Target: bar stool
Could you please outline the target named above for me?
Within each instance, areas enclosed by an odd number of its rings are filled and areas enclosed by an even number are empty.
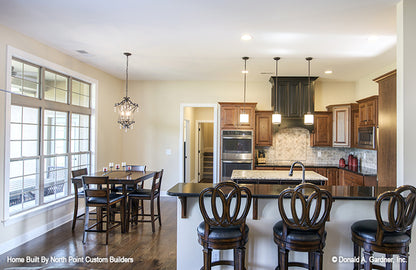
[[[79,182],[73,182],[74,194],[74,207],[72,225],[72,231],[74,231],[76,223],[76,220],[80,218],[86,214],[82,214],[78,215],[78,199],[80,198],[84,198],[85,196],[84,191],[79,189],[82,189],[82,181],[77,181]],[[84,175],[88,175],[88,170],[87,168],[83,168],[81,169],[75,170],[71,172],[72,176],[72,178],[79,177]]]
[[[406,185],[398,188],[394,191],[385,192],[379,195],[375,203],[375,210],[376,220],[363,220],[355,222],[351,227],[352,236],[352,240],[354,244],[354,258],[361,258],[361,249],[363,248],[364,259],[363,264],[359,262],[354,263],[354,269],[357,270],[364,267],[365,270],[376,269],[392,269],[392,262],[400,262],[400,269],[408,269],[407,259],[408,261],[409,246],[411,239],[411,230],[416,214],[416,188],[412,186]],[[370,260],[373,252],[385,254],[385,267],[378,265],[373,265]],[[393,254],[397,254],[400,256],[399,260],[393,261]],[[387,203],[388,209],[382,206]]]
[[[241,270],[245,269],[245,245],[248,240],[248,235],[249,229],[246,223],[246,218],[251,205],[251,200],[252,196],[250,190],[245,187],[239,187],[235,182],[223,182],[214,187],[210,187],[203,190],[199,196],[199,205],[204,221],[198,226],[197,231],[199,243],[203,246],[204,261],[204,265],[201,269],[207,270],[216,265],[230,265],[237,269]],[[234,260],[230,261],[220,260],[212,263],[212,249],[222,250],[229,249],[234,249]],[[204,201],[206,195],[211,195],[211,208],[209,215]],[[241,212],[241,200],[242,195],[246,196],[245,206]],[[220,208],[221,215],[218,213]]]
[[[322,259],[326,236],[325,224],[329,217],[333,199],[331,193],[326,190],[322,190],[316,185],[309,183],[305,183],[299,185],[294,188],[288,188],[281,192],[278,201],[279,210],[282,220],[276,223],[273,228],[274,236],[274,241],[278,246],[278,266],[274,269],[285,270],[290,266],[294,266],[317,270],[322,268]],[[288,257],[289,251],[308,252],[308,263],[296,262],[288,262]],[[284,204],[284,199],[290,199],[290,207]],[[287,212],[292,213],[292,218],[287,217]]]

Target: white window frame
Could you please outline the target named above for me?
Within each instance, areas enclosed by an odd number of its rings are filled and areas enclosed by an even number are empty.
[[[10,119],[12,94],[10,93],[11,87],[11,72],[12,58],[17,58],[43,67],[75,78],[91,84],[90,97],[90,107],[91,111],[90,124],[90,134],[91,170],[96,171],[96,149],[97,135],[96,128],[97,124],[96,109],[96,100],[98,85],[98,80],[92,78],[62,66],[26,52],[8,45],[7,47],[6,68],[6,90],[10,92],[5,94],[5,106],[4,121],[5,125],[4,156],[4,162],[3,189],[4,193],[3,195],[4,205],[2,221],[5,222],[15,218],[20,219],[24,216],[39,213],[39,209],[43,212],[54,208],[56,204],[61,204],[63,200],[56,200],[47,204],[39,205],[35,207],[10,216],[9,209],[9,194],[10,142]],[[68,147],[68,162],[70,163],[70,150]],[[67,199],[71,196],[69,191],[69,195],[63,199]],[[68,141],[71,141],[71,137],[67,137]],[[69,117],[68,119],[68,124],[70,129]],[[68,100],[71,101],[69,94]],[[67,174],[70,174],[69,169]],[[40,142],[43,143],[42,139]]]

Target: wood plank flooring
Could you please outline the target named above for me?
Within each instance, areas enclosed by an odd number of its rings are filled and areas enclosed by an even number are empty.
[[[176,269],[176,244],[177,240],[176,231],[176,207],[177,202],[176,197],[161,197],[162,228],[156,221],[156,232],[152,235],[151,223],[139,223],[130,227],[130,233],[121,234],[119,227],[109,233],[109,246],[105,246],[105,233],[89,233],[87,243],[82,245],[83,220],[78,220],[75,231],[71,232],[71,221],[31,241],[0,256],[0,269],[114,269],[169,270]],[[23,258],[24,263],[10,262],[10,258]],[[132,260],[132,262],[110,262],[111,259],[116,260]],[[50,260],[47,264],[41,262],[42,256]],[[33,262],[26,262],[26,256],[30,256]],[[149,209],[147,203],[144,209]],[[96,262],[86,262],[92,259]],[[51,262],[54,258],[59,261]]]

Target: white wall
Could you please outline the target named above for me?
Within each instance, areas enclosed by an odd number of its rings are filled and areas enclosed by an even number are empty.
[[[96,109],[97,117],[97,129],[100,135],[97,139],[97,164],[99,168],[103,166],[112,160],[120,160],[122,151],[120,146],[122,137],[122,133],[118,128],[116,123],[117,117],[113,110],[114,103],[122,98],[123,81],[107,74],[28,37],[0,25],[0,89],[6,89],[6,69],[7,45],[14,47],[27,53],[43,59],[98,81],[97,100],[98,105]],[[0,253],[1,253],[35,237],[71,219],[73,206],[72,199],[52,209],[46,209],[20,220],[13,218],[7,222],[3,221],[0,224]],[[5,97],[7,94],[0,92],[0,198],[4,198],[4,184],[5,180],[4,171],[4,148],[5,136],[4,132],[5,128]],[[0,199],[0,217],[3,217],[5,205],[3,199]],[[121,51],[119,57],[123,57]]]

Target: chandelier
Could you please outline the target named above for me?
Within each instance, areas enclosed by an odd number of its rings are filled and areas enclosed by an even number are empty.
[[[304,116],[304,124],[307,125],[313,125],[314,123],[314,116],[311,112],[310,103],[311,88],[310,77],[310,61],[314,58],[310,57],[306,57],[308,58],[304,58],[308,61],[308,86],[307,97],[308,111]]]
[[[244,99],[243,108],[239,115],[240,119],[240,123],[249,123],[249,115],[246,111],[245,109],[246,97],[246,88],[247,72],[248,74],[247,67],[247,60],[250,58],[245,56],[241,58],[244,60],[244,69],[242,72],[244,75]]]
[[[117,113],[118,113],[119,117],[117,123],[119,123],[120,127],[120,129],[124,129],[126,132],[131,128],[133,128],[133,124],[135,123],[134,118],[134,112],[136,112],[138,108],[138,104],[133,102],[132,101],[128,95],[128,57],[132,54],[125,51],[124,56],[125,54],[127,59],[126,62],[126,96],[122,98],[121,102],[115,104],[114,108]]]

